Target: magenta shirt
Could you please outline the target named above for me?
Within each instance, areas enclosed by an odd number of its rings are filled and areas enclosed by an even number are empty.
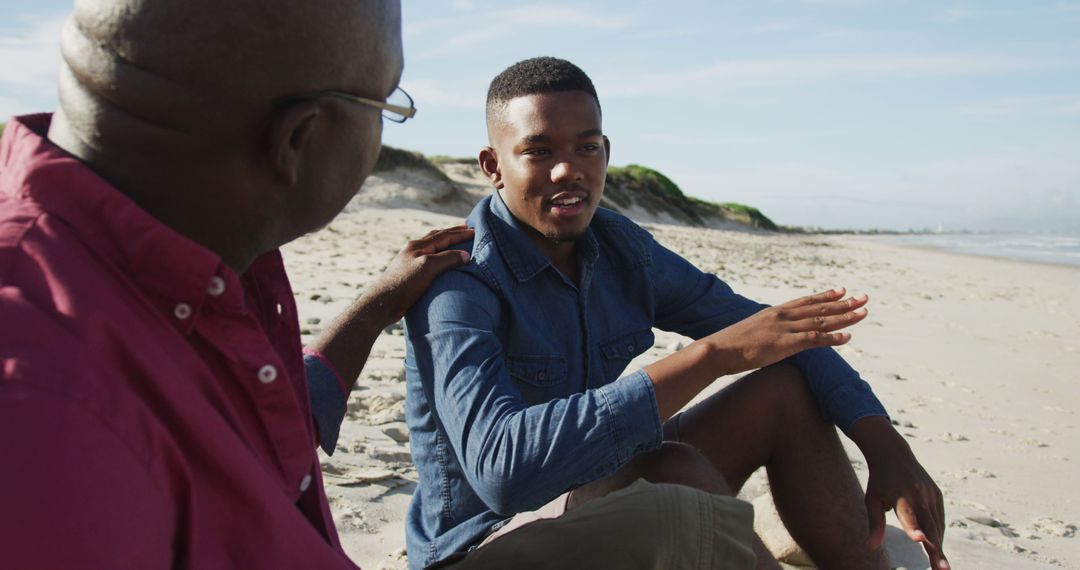
[[[280,254],[266,253],[239,277],[210,251],[166,227],[78,161],[46,140],[50,115],[34,115],[10,121],[0,143],[0,568],[355,568],[341,549],[323,489],[302,362],[296,308]]]

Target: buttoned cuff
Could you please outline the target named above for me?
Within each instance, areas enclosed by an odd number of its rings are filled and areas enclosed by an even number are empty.
[[[329,361],[322,354],[305,348],[303,360],[311,404],[312,413],[319,436],[319,446],[329,455],[333,455],[339,435],[340,427],[345,416],[347,396],[340,376]]]
[[[617,461],[620,466],[639,453],[659,448],[663,440],[663,432],[652,381],[644,370],[640,370],[597,389],[611,418],[611,436]]]
[[[831,391],[823,403],[824,408],[829,419],[846,434],[850,436],[850,430],[859,419],[870,416],[888,416],[884,407],[874,394],[869,384],[860,378],[847,382]]]

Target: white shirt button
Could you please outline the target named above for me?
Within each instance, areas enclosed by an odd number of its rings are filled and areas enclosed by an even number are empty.
[[[265,384],[268,384],[274,381],[277,377],[278,372],[273,365],[268,364],[261,367],[258,372],[259,381]]]
[[[218,296],[222,294],[225,290],[225,280],[218,276],[213,276],[207,288],[207,292],[212,296]]]
[[[310,474],[306,474],[301,481],[299,487],[300,492],[305,492],[310,486],[312,481],[312,477]]]
[[[181,320],[184,320],[190,317],[192,312],[190,305],[183,303],[178,303],[174,309],[174,313],[175,317]]]

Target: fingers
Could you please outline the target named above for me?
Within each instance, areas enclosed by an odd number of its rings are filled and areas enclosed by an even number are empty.
[[[462,265],[468,262],[470,258],[469,252],[458,250],[446,250],[440,252],[426,255],[424,259],[424,269],[432,271],[434,275],[441,273],[446,270]]]
[[[846,291],[844,288],[838,288],[799,298],[788,302],[780,306],[780,308],[788,309],[792,309],[826,302],[835,301],[843,297]]]
[[[835,316],[817,316],[800,320],[795,322],[795,330],[806,331],[832,332],[856,324],[862,320],[867,316],[868,312],[864,307]]]
[[[912,541],[922,543],[927,554],[932,568],[943,570],[951,568],[943,553],[941,546],[942,534],[935,526],[926,509],[922,508],[917,512],[906,498],[901,497],[897,501],[895,508],[896,515],[904,531]],[[926,522],[925,528],[920,524],[920,520]]]
[[[410,242],[406,248],[420,254],[429,254],[444,250],[450,246],[472,238],[474,234],[472,229],[463,225],[449,228],[432,230],[422,238]]]
[[[902,497],[897,500],[895,507],[895,513],[903,529],[910,539],[917,542],[922,542],[927,539],[920,527],[915,513],[907,499]]]
[[[868,517],[869,533],[869,550],[875,550],[883,545],[885,533],[885,509],[881,502],[872,495],[868,493],[865,500],[866,509]]]
[[[797,341],[796,352],[810,348],[832,346],[837,346],[845,344],[851,340],[851,334],[842,332],[836,333],[830,333],[813,330],[797,333],[802,336]]]
[[[816,303],[799,307],[786,309],[785,313],[789,318],[796,319],[801,319],[819,316],[824,316],[837,315],[864,307],[868,302],[868,296],[864,294],[858,297],[850,297],[846,299],[827,302]]]

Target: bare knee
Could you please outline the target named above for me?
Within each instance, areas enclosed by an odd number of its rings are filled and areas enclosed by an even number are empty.
[[[692,446],[684,443],[668,441],[663,443],[659,449],[641,454],[634,458],[631,463],[637,476],[654,483],[668,483],[685,485],[716,494],[733,495],[732,491],[722,476],[702,453]]]
[[[808,423],[825,423],[816,400],[811,392],[801,371],[791,363],[781,362],[762,369],[755,373],[752,382],[768,399],[773,410],[780,410],[784,412],[776,414],[778,419],[784,422],[788,428],[803,426]]]

